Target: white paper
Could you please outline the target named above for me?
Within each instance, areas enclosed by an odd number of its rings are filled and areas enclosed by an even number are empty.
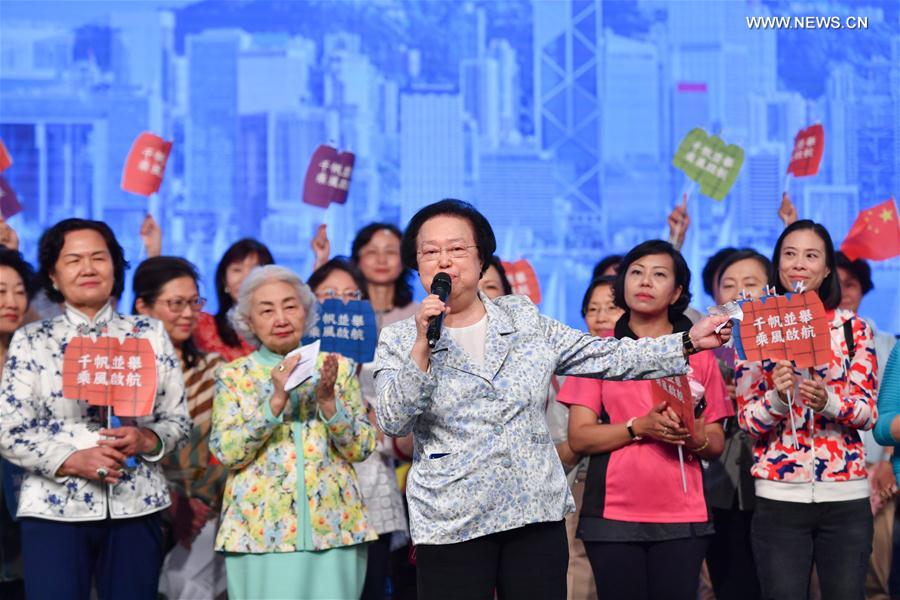
[[[289,391],[301,385],[312,377],[315,370],[317,357],[319,353],[320,343],[320,339],[296,349],[287,354],[285,358],[300,354],[301,357],[289,376],[285,386],[285,390]]]
[[[725,304],[711,307],[708,308],[708,316],[727,316],[731,319],[735,319],[739,321],[743,321],[743,312],[739,302],[733,301]],[[727,322],[718,325],[715,331],[717,333],[724,327]]]

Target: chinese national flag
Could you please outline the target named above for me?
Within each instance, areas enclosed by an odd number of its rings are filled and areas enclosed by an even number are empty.
[[[900,224],[898,224],[898,211],[893,198],[869,209],[861,211],[842,244],[840,249],[851,261],[859,258],[874,260],[885,260],[900,255]]]
[[[124,166],[121,184],[123,190],[140,195],[149,196],[158,191],[162,181],[167,160],[173,144],[154,134],[147,132],[142,132],[137,138],[132,146]]]
[[[0,214],[5,220],[22,211],[22,207],[15,192],[4,177],[0,176]]]
[[[1,173],[11,166],[13,161],[5,145],[0,138],[0,173]]]

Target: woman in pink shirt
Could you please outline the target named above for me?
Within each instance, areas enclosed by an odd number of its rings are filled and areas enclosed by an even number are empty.
[[[617,382],[568,377],[557,399],[570,406],[569,443],[574,452],[591,455],[578,531],[586,547],[600,598],[647,600],[659,598],[693,600],[697,592],[699,572],[713,528],[704,497],[700,459],[714,459],[723,451],[724,433],[719,421],[733,414],[713,353],[701,353],[690,356],[692,394],[705,399],[706,411],[695,422],[693,437],[674,412],[654,399],[654,381]],[[680,253],[669,243],[656,240],[639,244],[623,258],[614,287],[615,303],[626,311],[616,324],[614,337],[654,337],[688,330],[692,324],[683,314],[690,300],[690,270]],[[679,459],[679,445],[684,455],[684,480]]]

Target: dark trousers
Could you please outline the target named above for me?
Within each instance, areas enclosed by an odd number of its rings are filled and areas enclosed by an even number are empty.
[[[568,545],[564,521],[548,523],[538,523],[454,544],[417,546],[418,598],[430,600],[492,600],[495,589],[499,600],[565,600],[568,562]]]
[[[793,503],[758,498],[752,524],[753,549],[763,596],[767,600],[791,600],[807,598],[811,571],[815,563],[820,584],[822,600],[863,600],[865,596],[865,582],[873,536],[873,520],[868,499],[837,502],[811,503]]]
[[[21,518],[22,538],[22,551],[26,595],[29,600],[89,600],[93,578],[100,600],[156,600],[160,570],[163,558],[160,512],[148,516],[124,519],[80,522],[61,522],[32,518]]]
[[[713,509],[715,532],[710,542],[706,558],[711,580],[717,600],[757,600],[762,597],[752,550],[751,533],[752,511]]]
[[[389,574],[391,533],[380,534],[377,540],[369,544],[367,552],[367,560],[365,580],[360,600],[384,600],[386,596],[386,579]]]
[[[704,536],[657,542],[593,542],[585,541],[584,545],[593,571],[599,598],[622,600],[696,600],[701,567],[711,536]]]

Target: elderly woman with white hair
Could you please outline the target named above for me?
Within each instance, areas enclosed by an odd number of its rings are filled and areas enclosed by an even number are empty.
[[[369,526],[352,463],[364,460],[375,448],[375,432],[362,405],[359,385],[347,360],[335,354],[319,353],[315,376],[295,389],[285,390],[286,381],[300,356],[285,357],[300,344],[301,337],[316,322],[316,299],[308,287],[290,270],[274,265],[255,268],[242,285],[230,317],[236,330],[259,349],[222,367],[218,373],[209,448],[229,470],[216,549],[225,553],[229,597],[233,600],[244,598],[358,598],[365,578],[366,542],[376,539],[375,531]]]

